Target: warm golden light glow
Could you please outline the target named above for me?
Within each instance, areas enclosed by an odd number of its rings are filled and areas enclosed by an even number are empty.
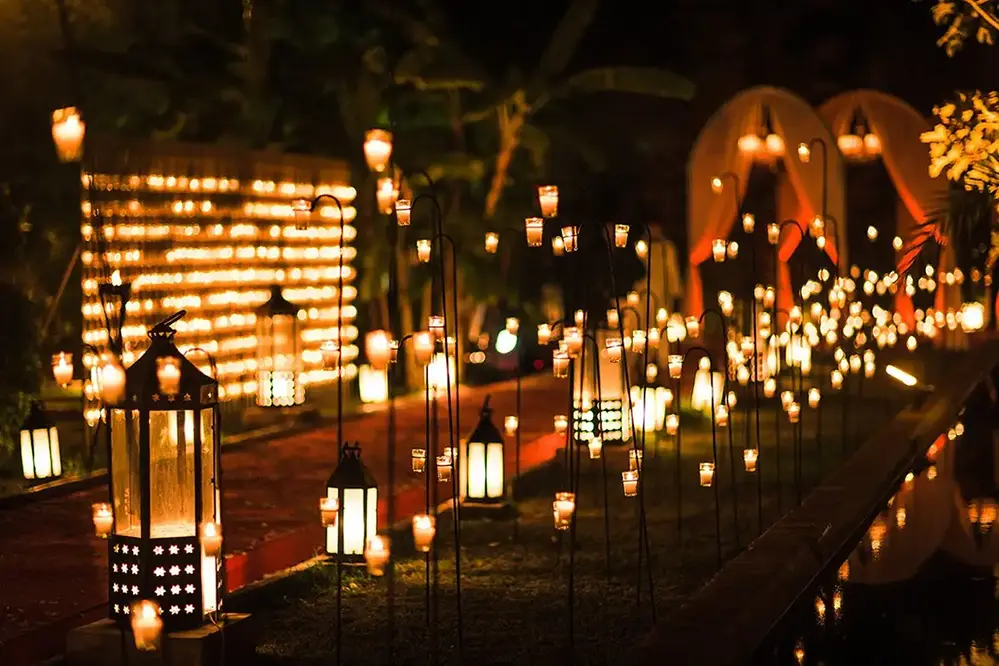
[[[714,463],[709,462],[699,463],[699,482],[702,487],[709,487],[713,484],[715,469]]]
[[[386,567],[390,558],[390,542],[388,536],[374,535],[368,541],[364,553],[368,573],[374,576],[379,576],[384,575]]]
[[[575,510],[575,493],[562,491],[555,493],[555,498],[553,502],[553,515],[555,528],[560,531],[564,531],[570,528]]]
[[[486,232],[484,246],[486,252],[490,254],[495,254],[498,250],[500,238],[498,233],[494,232]]]
[[[67,107],[53,112],[51,129],[59,160],[65,163],[81,161],[83,152],[83,147],[86,125],[75,107]]]
[[[809,146],[805,143],[799,143],[797,147],[797,153],[800,161],[806,164],[810,162],[811,152]]]
[[[885,373],[894,379],[909,387],[914,387],[918,384],[918,380],[911,374],[889,363],[885,368]]]
[[[529,217],[525,219],[525,228],[526,240],[529,247],[539,247],[543,244],[544,224],[544,219],[537,217]]]
[[[52,356],[52,368],[54,379],[58,385],[65,387],[72,381],[73,375],[73,354],[68,352],[60,352]]]
[[[543,217],[548,218],[556,217],[558,214],[559,192],[557,186],[538,186],[538,199]]]
[[[759,453],[758,449],[748,448],[743,450],[744,467],[745,471],[749,473],[757,472],[757,462]]]
[[[614,242],[616,247],[623,248],[627,246],[628,237],[630,228],[628,224],[616,224],[614,228]]]
[[[107,503],[94,503],[92,506],[92,518],[95,530],[95,535],[103,539],[107,539],[111,532],[114,520],[111,505]]]
[[[145,652],[159,650],[160,643],[163,626],[163,622],[160,616],[161,612],[159,605],[155,601],[141,600],[132,604],[130,611],[130,623],[136,649]]]
[[[369,169],[374,172],[381,172],[385,171],[389,163],[391,157],[393,145],[393,138],[392,133],[384,130],[377,129],[373,129],[366,132],[363,147],[365,158]]]
[[[743,229],[745,233],[750,234],[754,232],[755,226],[755,216],[750,213],[745,213],[742,218],[742,223]]]
[[[960,313],[960,323],[963,330],[967,333],[975,332],[983,328],[985,324],[985,308],[983,304],[979,302],[966,302],[961,306]]]
[[[638,495],[639,472],[634,470],[622,471],[622,480],[624,495],[627,497],[634,497]]]
[[[408,199],[398,199],[395,203],[395,207],[397,222],[398,226],[410,226],[411,222],[412,201]]]

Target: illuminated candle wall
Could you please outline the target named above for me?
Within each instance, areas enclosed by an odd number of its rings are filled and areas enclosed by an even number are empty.
[[[92,173],[82,174],[82,241],[83,341],[103,351],[108,348],[98,284],[114,272],[132,285],[123,334],[126,367],[147,347],[146,329],[181,308],[190,314],[177,325],[176,345],[183,351],[197,347],[211,353],[217,362],[222,400],[255,395],[257,388],[257,309],[269,299],[271,285],[279,286],[287,300],[298,307],[303,385],[336,381],[337,368],[323,369],[320,344],[337,337],[340,216],[336,205],[325,199],[304,230],[296,229],[291,202],[329,192],[340,199],[344,207],[343,373],[348,380],[356,376],[355,278],[354,219],[357,211],[350,205],[355,195],[346,163],[298,156],[221,150],[181,144],[105,144],[94,147]],[[95,396],[98,364],[89,352],[83,359],[88,372],[86,395]],[[203,354],[190,356],[203,372],[210,372]]]

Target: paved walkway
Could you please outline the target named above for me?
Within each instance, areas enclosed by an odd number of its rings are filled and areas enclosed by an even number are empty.
[[[62,651],[61,636],[57,632],[106,615],[107,561],[106,543],[92,535],[91,504],[107,499],[107,488],[102,486],[0,512],[0,663],[17,663],[20,654],[37,653],[39,643],[51,643],[50,655]],[[230,590],[310,557],[323,544],[317,504],[337,459],[336,427],[326,427],[306,433],[249,444],[223,453],[224,519]],[[523,386],[522,443],[522,470],[550,459],[559,443],[552,433],[552,414],[565,411],[565,384],[554,381],[549,374],[526,379]],[[410,473],[409,450],[424,445],[424,404],[418,399],[402,403],[397,413],[396,519],[401,519],[423,509],[423,478]],[[384,493],[387,473],[386,416],[383,412],[357,417],[344,424],[344,438],[362,444],[362,458],[377,478],[383,493],[379,503],[382,525],[386,517]],[[483,398],[491,393],[496,425],[502,429],[503,415],[514,413],[515,393],[513,382],[461,390],[461,435],[467,435],[476,424]],[[507,469],[513,472],[514,452],[512,445],[507,448]],[[446,423],[446,406],[442,404],[441,416]],[[441,446],[447,446],[444,430]]]

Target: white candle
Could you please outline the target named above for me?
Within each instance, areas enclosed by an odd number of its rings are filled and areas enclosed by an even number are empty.
[[[559,193],[557,186],[538,186],[538,194],[539,204],[544,217],[549,218],[557,216],[558,210]]]
[[[371,575],[380,576],[384,574],[386,566],[390,557],[390,545],[388,537],[377,535],[369,539],[364,553],[368,571]]]
[[[337,498],[327,497],[322,497],[319,504],[320,508],[322,525],[325,527],[330,527],[335,526],[337,519],[339,506]]]
[[[746,472],[755,472],[757,467],[758,450],[749,448],[744,450],[744,466]]]
[[[715,463],[699,463],[699,479],[701,487],[710,487],[713,482]]]
[[[208,557],[216,557],[220,554],[222,545],[222,539],[221,528],[214,522],[206,522],[201,525],[201,538],[204,554]]]
[[[95,532],[98,537],[106,539],[111,532],[113,525],[113,513],[110,505],[106,503],[95,503],[92,507],[92,513]]]

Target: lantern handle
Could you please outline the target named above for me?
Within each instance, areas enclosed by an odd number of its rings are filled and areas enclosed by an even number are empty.
[[[484,416],[492,414],[493,410],[490,405],[491,394],[486,394],[480,413]]]
[[[186,316],[186,310],[182,309],[169,316],[158,323],[150,330],[150,334],[171,334],[175,333],[172,325]]]

